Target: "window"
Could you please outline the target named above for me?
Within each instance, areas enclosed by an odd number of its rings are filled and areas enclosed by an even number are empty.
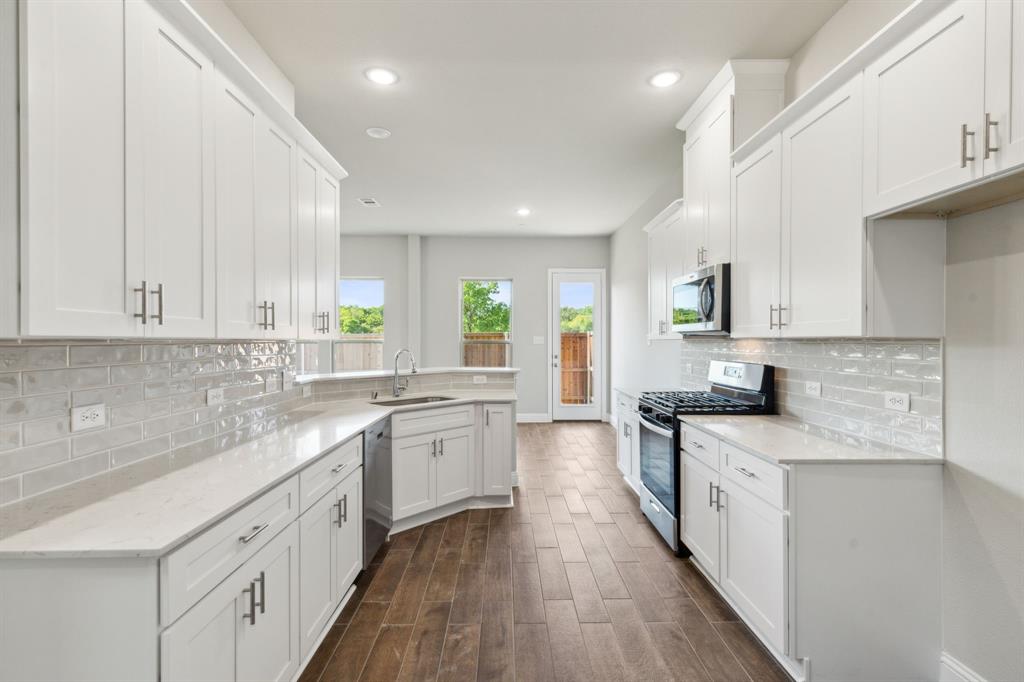
[[[512,284],[511,280],[462,279],[461,283],[460,296],[461,324],[461,362],[464,367],[511,367],[511,326]]]
[[[347,278],[339,280],[338,286],[340,340],[335,344],[334,361],[334,371],[374,370],[383,368],[384,318],[384,280],[377,278]]]

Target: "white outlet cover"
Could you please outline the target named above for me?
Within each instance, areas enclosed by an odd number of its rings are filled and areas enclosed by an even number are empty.
[[[910,393],[889,392],[885,392],[884,404],[886,409],[905,413],[910,411]]]
[[[74,432],[98,428],[106,425],[106,407],[102,402],[97,404],[75,407],[71,411],[71,431]]]
[[[302,385],[302,396],[305,398],[310,397],[312,393],[312,387],[309,385]]]
[[[207,390],[206,403],[209,406],[223,403],[225,399],[224,388],[213,388]]]
[[[288,371],[284,371],[282,375],[282,390],[286,391],[291,389],[293,386],[294,378],[294,374]]]
[[[487,384],[487,377],[484,375],[473,375],[473,384]]]
[[[805,394],[816,397],[820,397],[822,389],[821,386],[821,382],[807,381],[805,383]]]

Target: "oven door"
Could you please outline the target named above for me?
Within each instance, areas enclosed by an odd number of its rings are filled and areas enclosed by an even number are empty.
[[[640,422],[640,476],[642,484],[651,495],[655,497],[669,515],[674,517],[676,508],[676,461],[673,445],[673,431],[661,425],[652,423],[642,416]]]
[[[729,264],[716,264],[702,269],[683,277],[674,279],[672,283],[672,330],[677,333],[690,334],[726,334],[729,330],[729,285]]]

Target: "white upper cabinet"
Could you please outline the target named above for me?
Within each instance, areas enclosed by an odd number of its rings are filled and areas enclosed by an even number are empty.
[[[781,312],[774,316],[783,336],[801,337],[859,335],[863,333],[864,305],[864,224],[861,199],[861,126],[862,116],[861,79],[859,75],[784,130],[782,136],[782,179]]]
[[[312,340],[322,333],[322,318],[318,316],[317,299],[317,189],[319,174],[318,166],[310,157],[300,150],[296,163],[296,198],[297,204],[296,227],[297,275],[297,308],[298,338],[306,340]]]
[[[222,338],[252,338],[258,334],[257,313],[255,198],[256,150],[259,114],[256,108],[242,92],[222,76],[218,78],[217,96],[216,135],[217,148],[216,185],[217,198],[216,217],[217,253],[217,335]]]
[[[777,335],[777,324],[780,286],[781,200],[781,137],[777,135],[737,164],[733,172],[732,209],[731,328],[733,337],[764,337]]]
[[[684,151],[684,196],[686,200],[683,257],[683,275],[706,266],[728,261],[730,257],[730,184],[732,140],[732,89],[725,89],[717,96],[687,131],[687,141]]]
[[[256,196],[257,206],[256,223],[257,323],[268,338],[294,338],[297,334],[297,265],[295,232],[296,214],[295,168],[296,148],[293,140],[262,115],[258,119],[256,178]]]
[[[319,182],[317,204],[317,264],[316,287],[317,313],[323,316],[324,325],[323,332],[326,338],[337,338],[338,332],[337,282],[338,275],[340,188],[338,180],[321,171]]]
[[[144,331],[135,313],[141,313],[144,270],[142,226],[125,222],[125,28],[124,3],[118,0],[75,3],[40,0],[21,4],[21,165],[22,334],[29,336],[140,336]]]
[[[683,274],[684,263],[683,256],[686,238],[685,233],[684,204],[681,199],[671,204],[659,214],[644,228],[648,236],[648,340],[669,339],[679,339],[678,334],[672,333],[670,311],[671,305],[669,294],[672,279]]]
[[[126,80],[127,221],[130,226],[141,225],[145,252],[145,278],[147,282],[146,336],[203,338],[215,335],[215,264],[214,260],[215,220],[214,140],[215,76],[211,60],[149,4],[144,2],[126,2],[126,58],[130,66]]]
[[[943,192],[982,177],[985,133],[985,113],[986,3],[978,0],[960,0],[943,9],[864,70],[865,125],[864,130],[864,215],[875,215]]]
[[[336,294],[338,266],[338,217],[339,183],[331,177],[311,158],[300,150],[297,165],[297,194],[298,208],[297,231],[299,265],[298,270],[298,336],[303,339],[316,340],[330,339],[337,335],[337,317]]]
[[[986,119],[980,142],[985,176],[1024,164],[1024,0],[989,0],[986,4],[985,111]]]

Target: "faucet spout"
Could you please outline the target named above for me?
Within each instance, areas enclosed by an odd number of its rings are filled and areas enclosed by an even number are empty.
[[[397,397],[401,396],[402,392],[408,388],[408,381],[403,386],[399,381],[399,359],[404,352],[409,355],[411,368],[411,373],[416,374],[417,370],[415,358],[412,352],[407,348],[402,348],[395,353],[394,361],[393,397]]]

